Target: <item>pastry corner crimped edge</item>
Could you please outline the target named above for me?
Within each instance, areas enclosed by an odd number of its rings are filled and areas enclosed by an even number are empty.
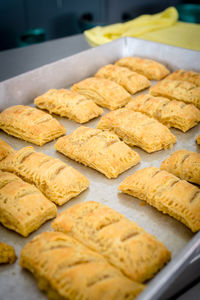
[[[0,161],[7,157],[10,154],[15,152],[15,150],[5,141],[0,139]]]

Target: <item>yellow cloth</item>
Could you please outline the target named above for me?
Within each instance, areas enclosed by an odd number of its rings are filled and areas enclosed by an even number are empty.
[[[194,24],[181,22],[177,22],[178,18],[178,12],[174,7],[170,7],[160,13],[152,15],[143,15],[132,20],[124,23],[119,23],[102,27],[98,26],[84,32],[84,34],[88,42],[92,46],[97,46],[111,41],[124,36],[136,37],[163,43],[170,44],[176,46],[187,48],[200,51],[200,24]]]

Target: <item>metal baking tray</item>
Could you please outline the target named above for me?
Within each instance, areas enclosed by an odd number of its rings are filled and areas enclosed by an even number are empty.
[[[177,142],[172,149],[164,150],[150,154],[136,147],[132,148],[141,155],[141,163],[125,172],[116,179],[108,179],[100,173],[71,160],[56,152],[54,148],[55,140],[41,147],[34,146],[35,150],[58,158],[72,166],[84,174],[90,181],[90,187],[80,195],[57,209],[58,213],[82,201],[94,200],[105,204],[120,212],[130,219],[135,221],[148,232],[154,235],[165,244],[172,253],[172,259],[153,279],[148,282],[145,291],[138,296],[138,300],[150,299],[154,300],[159,299],[170,285],[174,281],[189,262],[200,254],[200,233],[194,234],[181,223],[148,205],[141,205],[142,201],[125,194],[118,192],[117,188],[124,178],[136,171],[148,166],[154,166],[159,167],[162,161],[174,151],[183,148],[198,152],[199,148],[194,139],[200,131],[200,124],[186,133],[174,129],[170,129],[177,138]],[[69,88],[72,84],[92,75],[102,66],[109,63],[113,63],[121,57],[134,55],[154,59],[164,64],[172,71],[178,68],[190,69],[196,71],[200,71],[200,66],[196,65],[200,60],[200,52],[198,52],[133,38],[124,38],[80,53],[75,55],[41,67],[0,83],[0,111],[12,105],[20,104],[33,105],[33,99],[50,88]],[[36,281],[30,273],[19,266],[19,259],[21,248],[35,236],[44,231],[51,230],[52,219],[27,238],[22,237],[16,233],[7,229],[0,225],[0,240],[8,243],[14,246],[18,257],[16,263],[12,265],[0,265],[0,300],[25,300],[48,299],[38,288]],[[28,143],[7,135],[1,131],[0,138],[6,141],[16,149],[29,145]],[[67,135],[81,125],[73,121],[55,116],[67,129]],[[96,127],[100,117],[84,125],[91,127]],[[109,112],[105,108],[104,113]]]

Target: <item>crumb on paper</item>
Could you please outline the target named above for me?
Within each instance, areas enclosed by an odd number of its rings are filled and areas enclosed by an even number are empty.
[[[15,262],[17,258],[17,256],[16,256],[14,247],[11,246],[5,243],[1,242],[0,243],[0,264],[7,263],[11,264]]]
[[[140,204],[140,206],[146,206],[148,204],[144,201],[141,201]]]

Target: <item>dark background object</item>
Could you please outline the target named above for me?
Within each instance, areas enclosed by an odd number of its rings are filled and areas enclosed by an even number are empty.
[[[27,46],[33,44],[44,42],[46,39],[46,33],[44,29],[42,28],[38,28],[36,29],[28,30],[23,34],[20,36],[17,42],[17,45],[20,47]]]
[[[199,1],[169,0],[99,0],[72,0],[2,0],[0,3],[0,50],[5,50],[7,49],[21,46],[20,42],[29,31],[41,29],[45,32],[45,37],[42,41],[55,39],[80,33],[87,29],[91,28],[97,25],[104,25],[127,21],[136,17],[142,14],[151,14],[159,12],[170,6],[174,6],[186,3],[199,3]],[[30,40],[34,41],[33,35],[31,35]],[[34,42],[38,42],[37,37]]]
[[[179,20],[184,22],[195,23],[200,23],[200,4],[192,4],[186,3],[188,4],[181,4],[176,6],[177,9],[179,14]]]

